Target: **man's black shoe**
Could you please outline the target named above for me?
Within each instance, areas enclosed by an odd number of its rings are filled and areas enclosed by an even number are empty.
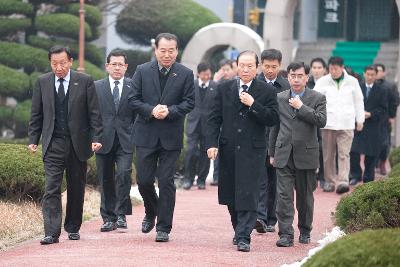
[[[300,234],[299,239],[299,243],[305,244],[309,244],[310,242],[310,235],[306,234]]]
[[[358,182],[358,180],[356,179],[351,179],[349,183],[351,185],[356,185]]]
[[[233,245],[237,245],[238,244],[236,238],[237,237],[233,237],[232,242]]]
[[[169,237],[168,233],[160,231],[158,231],[156,235],[156,237],[155,241],[158,242],[167,242],[169,241]]]
[[[341,194],[345,193],[349,191],[349,186],[346,184],[341,184],[337,186],[336,192],[337,194]]]
[[[205,183],[200,183],[197,185],[199,190],[204,190],[206,188]]]
[[[323,188],[323,192],[334,192],[335,190],[335,186],[326,182],[325,183]]]
[[[276,246],[281,247],[292,247],[293,245],[293,238],[292,238],[288,236],[281,236],[279,240],[276,242]]]
[[[189,190],[190,190],[192,186],[192,183],[188,181],[185,181],[182,187],[184,188],[182,189]]]
[[[69,240],[78,240],[80,239],[80,235],[77,231],[76,233],[68,233],[68,236]]]
[[[43,245],[47,245],[57,243],[59,243],[59,238],[58,238],[51,236],[45,236],[44,238],[40,240],[40,244]]]
[[[114,222],[106,221],[101,227],[100,231],[103,232],[107,232],[115,230],[117,227],[115,223]]]
[[[124,216],[119,216],[117,221],[116,223],[116,227],[119,229],[125,229],[129,228],[127,226],[126,217]]]
[[[273,225],[267,225],[266,227],[266,231],[269,232],[275,232],[275,226]]]
[[[148,233],[154,228],[155,224],[155,216],[154,218],[150,218],[146,216],[145,216],[142,222],[142,232],[144,233]]]
[[[249,252],[250,250],[250,244],[248,244],[242,241],[240,241],[237,246],[237,250],[240,251],[245,252]]]
[[[258,233],[265,233],[267,232],[266,227],[267,229],[267,226],[263,220],[259,219],[257,219],[256,222],[255,227],[254,227]]]
[[[218,186],[218,181],[214,181],[209,184],[212,186]]]

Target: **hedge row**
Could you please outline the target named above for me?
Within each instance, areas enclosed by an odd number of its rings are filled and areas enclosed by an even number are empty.
[[[26,98],[28,91],[30,87],[30,80],[28,75],[23,72],[16,70],[0,64],[0,95],[7,96],[11,96],[20,99]]]
[[[59,14],[50,14],[38,16],[36,18],[36,29],[44,32],[49,35],[67,37],[72,38],[76,40],[79,38],[79,25],[80,23],[79,18],[73,15],[69,14],[57,13]],[[85,22],[85,27],[84,25],[85,33],[85,40],[92,40],[92,32],[89,24]]]
[[[85,21],[87,21],[90,26],[95,27],[101,25],[102,21],[102,14],[100,10],[97,7],[90,5],[85,4]],[[79,17],[80,4],[78,3],[74,3],[76,4],[69,4],[67,8],[67,12],[71,14]]]
[[[396,147],[398,148],[393,149],[390,154],[389,157],[390,164],[392,167],[398,164],[399,162],[400,164],[400,147]]]
[[[99,48],[94,45],[85,43],[85,58],[89,61],[97,66],[102,67],[105,61],[104,58],[105,58],[103,49]],[[61,44],[59,40],[54,40],[33,35],[28,37],[28,43],[35,47],[41,48],[45,50],[49,50],[53,46],[57,44]],[[64,40],[63,45],[69,46],[71,50],[71,53],[74,59],[78,59],[79,45],[75,42]]]
[[[4,37],[10,35],[10,34],[14,34],[19,31],[22,31],[26,29],[31,26],[31,20],[29,19],[20,19],[4,18],[0,18],[0,36]]]
[[[6,16],[9,15],[16,14],[20,14],[31,15],[33,12],[33,7],[31,4],[23,2],[19,0],[1,0],[0,3],[0,15]]]
[[[103,78],[107,76],[106,75],[105,71],[104,71],[91,63],[87,61],[85,61],[85,72],[91,76],[94,80],[98,80]],[[76,70],[78,67],[78,60],[74,60],[72,68]]]
[[[2,122],[8,121],[12,119],[13,117],[13,113],[14,109],[10,107],[6,106],[0,106],[0,127],[2,126]]]

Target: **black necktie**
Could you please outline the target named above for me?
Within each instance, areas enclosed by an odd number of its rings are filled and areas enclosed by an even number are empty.
[[[244,84],[245,85],[240,86],[242,87],[242,92],[247,92],[248,86]]]
[[[118,87],[119,81],[114,81],[115,87],[114,85],[113,92],[113,99],[116,111],[117,109],[118,111],[119,99],[119,89]]]
[[[62,103],[64,101],[65,97],[65,92],[63,83],[64,79],[63,78],[59,78],[58,80],[60,84],[58,88],[58,92],[57,95],[59,99],[60,102]]]
[[[168,71],[165,67],[162,67],[161,70],[160,69],[162,75],[166,76]]]

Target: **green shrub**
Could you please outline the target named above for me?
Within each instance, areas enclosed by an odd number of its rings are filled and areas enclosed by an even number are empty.
[[[92,156],[87,162],[87,171],[86,184],[96,186],[100,185],[97,177],[97,171],[96,160],[95,156]]]
[[[389,159],[391,166],[394,166],[398,164],[399,162],[400,164],[400,147],[396,147],[398,148],[393,149],[390,154],[389,157]]]
[[[355,188],[355,190],[350,194],[341,199],[337,206],[335,216],[337,225],[346,232],[353,232],[366,229],[387,228],[400,227],[400,179],[389,178],[364,184]]]
[[[137,66],[146,62],[150,61],[152,53],[151,51],[131,50],[124,50],[127,55],[128,59],[128,68],[125,76],[132,77],[134,73],[136,70]]]
[[[0,18],[0,36],[5,37],[3,36],[7,36],[10,34],[14,34],[18,31],[21,31],[26,29],[31,26],[31,22],[30,19],[18,19],[4,18]]]
[[[15,109],[14,114],[14,120],[17,122],[25,123],[27,128],[30,117],[32,103],[33,102],[29,99],[22,102],[18,103]]]
[[[30,88],[33,89],[35,87],[37,80],[43,73],[38,72],[34,72],[29,75],[30,84]],[[33,94],[30,91],[31,95]]]
[[[102,70],[96,66],[87,61],[85,61],[85,73],[89,74],[94,80],[98,80],[103,78],[107,76],[106,75],[105,71]],[[74,60],[72,68],[76,70],[78,67],[78,60]]]
[[[13,117],[13,111],[14,109],[10,107],[6,106],[0,106],[0,130],[2,126],[7,125],[7,121],[8,123]]]
[[[45,182],[43,162],[40,148],[36,154],[29,153],[26,145],[8,144],[0,144],[0,164],[0,195],[8,199],[18,200],[30,198],[37,201],[43,194],[44,190],[44,180]]]
[[[66,46],[70,46],[72,57],[76,60],[78,59],[79,47],[77,43],[72,41],[64,40],[62,42],[57,40],[53,40],[33,35],[28,37],[28,43],[35,47],[41,48],[45,50],[49,50],[53,46],[60,43]],[[105,58],[103,49],[99,48],[94,45],[86,43],[85,46],[85,58],[89,61],[97,66],[101,67],[104,63],[104,58]]]
[[[5,16],[15,14],[22,14],[29,15],[33,13],[33,7],[30,3],[25,3],[19,0],[1,0],[0,3],[0,15],[4,15]]]
[[[392,166],[391,170],[388,176],[390,178],[400,178],[400,164],[395,164],[397,165]]]
[[[90,5],[85,4],[85,22],[86,20],[90,26],[94,27],[96,27],[102,24],[102,14],[100,10],[97,7]],[[72,4],[68,5],[67,10],[66,12],[79,17],[80,4],[78,3],[74,3],[76,4]]]
[[[146,45],[150,45],[151,38],[155,38],[158,33],[165,32],[170,32],[175,34],[179,37],[180,43],[180,47],[184,48],[194,33],[203,27],[213,23],[220,22],[220,19],[208,9],[198,4],[191,0],[171,0],[167,1],[149,0],[135,0],[128,3],[118,16],[116,26],[116,30],[123,37],[134,41],[139,44]]]
[[[49,14],[36,17],[36,29],[44,32],[50,35],[66,37],[72,38],[76,40],[79,38],[79,22],[80,24],[79,18],[73,15],[67,14],[57,13],[59,14]],[[92,32],[89,25],[85,21],[85,36],[86,40],[92,40]]]
[[[395,267],[400,265],[400,229],[384,229],[382,230],[369,230],[349,235],[342,238],[328,245],[311,257],[303,266],[306,267],[344,267],[348,266],[355,267]]]
[[[3,64],[9,67],[18,69],[20,68],[24,68],[26,73],[30,73],[34,71],[46,72],[50,69],[47,52],[45,50],[21,44],[8,42],[0,42],[0,64]]]
[[[29,76],[23,72],[10,68],[0,64],[0,95],[16,97],[18,99],[25,98],[30,87]]]

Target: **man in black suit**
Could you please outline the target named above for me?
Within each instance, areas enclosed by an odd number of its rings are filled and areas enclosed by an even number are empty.
[[[61,230],[62,209],[61,204],[61,187],[64,171],[66,169],[67,193],[67,202],[64,226],[70,240],[80,240],[79,230],[82,223],[82,218],[87,164],[87,160],[102,146],[100,142],[102,131],[101,117],[98,106],[98,101],[93,81],[90,76],[70,70],[73,61],[69,48],[61,46],[55,46],[49,49],[48,57],[53,71],[39,77],[33,92],[31,116],[29,124],[29,150],[33,153],[37,151],[39,140],[42,135],[42,146],[45,175],[45,191],[42,201],[42,209],[44,220],[45,237],[39,242],[44,245],[58,243]]]
[[[258,233],[275,232],[275,225],[277,221],[275,209],[276,209],[276,170],[270,163],[268,152],[268,150],[265,165],[265,174],[261,180],[259,202],[257,211],[258,216],[255,228]],[[266,90],[273,90],[277,93],[281,92],[290,88],[288,81],[280,75],[278,75],[281,66],[282,56],[281,51],[274,49],[263,50],[261,54],[261,64],[262,72],[258,76],[259,79],[267,83]],[[266,135],[267,141],[267,149],[268,147],[268,141],[271,128],[267,127]]]
[[[298,225],[300,232],[299,242],[305,244],[310,243],[310,235],[312,227],[314,203],[313,192],[316,188],[317,183],[315,170],[319,167],[319,145],[317,135],[318,128],[324,127],[326,123],[326,101],[325,96],[306,87],[308,79],[308,69],[303,63],[293,62],[287,68],[289,81],[291,88],[278,94],[277,97],[280,123],[271,130],[269,145],[270,161],[277,169],[277,207],[276,212],[278,220],[280,238],[275,245],[282,247],[288,247],[293,246],[294,234],[293,224],[294,216],[294,189],[296,193],[296,206],[298,213]]]
[[[132,214],[132,207],[129,196],[131,185],[132,159],[133,151],[133,126],[135,118],[135,114],[128,103],[128,95],[132,93],[133,87],[131,83],[131,79],[123,77],[128,67],[126,53],[120,50],[113,50],[107,57],[107,62],[105,68],[109,75],[108,77],[95,82],[96,91],[98,96],[103,125],[103,140],[102,147],[96,154],[97,175],[99,180],[101,191],[101,201],[100,212],[103,219],[103,224],[101,227],[101,232],[107,232],[117,229],[127,229],[126,215]]]
[[[364,75],[365,83],[361,83],[360,85],[364,98],[365,122],[362,131],[356,131],[354,137],[351,149],[350,158],[350,163],[351,177],[350,184],[354,185],[363,180],[364,183],[372,181],[375,179],[375,165],[380,152],[381,152],[382,139],[381,132],[382,122],[387,119],[387,111],[388,107],[387,92],[386,88],[382,87],[381,84],[376,82],[377,70],[375,66],[371,65],[364,68]],[[365,168],[363,173],[360,164],[360,154],[365,155],[364,160]]]
[[[203,62],[198,65],[197,69],[198,77],[195,81],[195,107],[187,116],[185,134],[186,132],[187,150],[184,161],[185,163],[185,175],[183,187],[184,189],[188,190],[192,187],[196,173],[198,174],[197,185],[199,189],[205,189],[205,183],[209,170],[210,164],[205,147],[206,122],[209,109],[209,103],[212,98],[215,97],[216,83],[210,80],[211,76],[211,70],[209,65]]]
[[[214,159],[219,153],[220,167],[218,192],[219,204],[227,205],[235,235],[233,241],[239,251],[250,252],[250,235],[256,222],[260,187],[260,180],[263,176],[266,156],[266,126],[272,126],[278,122],[278,113],[276,99],[276,94],[274,90],[266,90],[267,85],[256,78],[258,63],[258,57],[254,51],[243,51],[237,58],[239,78],[219,84],[217,88],[217,92],[207,122],[208,129],[206,137],[206,147],[209,158]]]
[[[172,226],[176,189],[174,183],[173,176],[176,162],[182,148],[184,123],[185,115],[194,108],[194,81],[193,72],[184,66],[175,62],[178,52],[178,39],[175,35],[168,33],[160,33],[155,40],[155,52],[156,60],[138,66],[133,77],[133,93],[129,98],[129,103],[138,116],[135,122],[134,133],[134,140],[136,147],[136,162],[138,187],[144,201],[146,215],[142,223],[142,232],[147,233],[152,230],[157,217],[156,232],[156,242],[169,242],[169,236]],[[158,179],[159,197],[157,196],[154,185],[156,174]]]

